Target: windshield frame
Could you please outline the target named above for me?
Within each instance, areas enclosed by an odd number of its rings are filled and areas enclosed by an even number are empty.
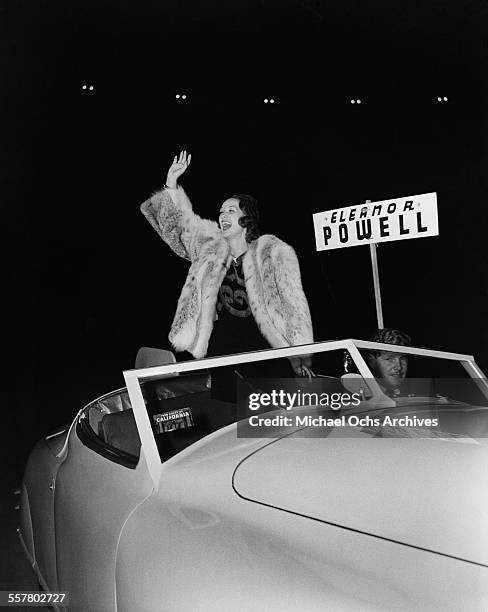
[[[361,376],[366,380],[373,394],[372,401],[377,404],[390,405],[393,401],[384,394],[379,384],[374,377],[359,349],[379,350],[459,361],[488,400],[488,385],[485,376],[471,355],[373,342],[354,339],[339,340],[318,342],[310,344],[229,355],[217,357],[190,360],[158,366],[127,370],[123,372],[141,441],[141,455],[144,455],[152,480],[157,488],[163,467],[146,408],[140,384],[148,381],[172,377],[185,372],[193,372],[220,366],[233,365],[264,360],[318,353],[343,349],[348,351]]]

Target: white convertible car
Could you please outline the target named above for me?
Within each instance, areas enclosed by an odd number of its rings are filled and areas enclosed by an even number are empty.
[[[124,372],[126,387],[98,398],[79,411],[72,424],[40,440],[30,455],[22,487],[19,536],[24,549],[44,591],[67,591],[72,612],[241,611],[477,611],[488,610],[488,384],[471,356],[352,340],[344,340],[216,358],[142,367]],[[369,371],[364,353],[383,349],[408,355],[409,371],[402,392],[391,398]],[[245,363],[260,364],[255,371],[265,377],[272,359],[280,359],[313,352],[316,378],[278,381],[241,376]],[[215,396],[212,382],[226,365],[240,371],[237,401]],[[346,352],[353,371],[344,376],[343,357]]]

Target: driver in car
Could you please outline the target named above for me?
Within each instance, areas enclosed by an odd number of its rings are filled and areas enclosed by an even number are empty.
[[[400,395],[400,389],[406,377],[408,368],[408,357],[404,354],[397,352],[383,351],[371,351],[365,354],[367,363],[374,376],[378,381],[382,389],[388,396],[393,397]],[[369,341],[395,345],[407,346],[411,346],[411,340],[410,336],[403,332],[392,328],[385,328],[376,330],[368,339]]]

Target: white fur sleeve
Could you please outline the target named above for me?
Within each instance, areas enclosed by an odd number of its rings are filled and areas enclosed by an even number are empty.
[[[218,234],[218,227],[216,223],[201,218],[193,212],[191,202],[183,189],[180,187],[175,190],[162,190],[155,193],[141,205],[141,211],[158,234],[176,254],[192,261],[198,257],[202,244]]]
[[[275,280],[280,296],[284,318],[286,322],[286,337],[290,345],[313,343],[313,332],[309,306],[302,285],[298,259],[293,248],[284,243],[276,247],[275,258]]]

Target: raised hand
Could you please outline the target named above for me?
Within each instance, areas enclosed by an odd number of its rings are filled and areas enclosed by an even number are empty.
[[[166,182],[166,186],[170,188],[176,188],[178,179],[186,170],[190,164],[191,160],[191,154],[187,155],[187,151],[181,151],[179,156],[175,156],[173,162],[170,167],[167,174]]]
[[[312,362],[311,356],[307,355],[308,356],[297,356],[289,358],[294,372],[296,377],[308,377],[309,381],[313,377],[315,377],[315,374],[311,368]]]

